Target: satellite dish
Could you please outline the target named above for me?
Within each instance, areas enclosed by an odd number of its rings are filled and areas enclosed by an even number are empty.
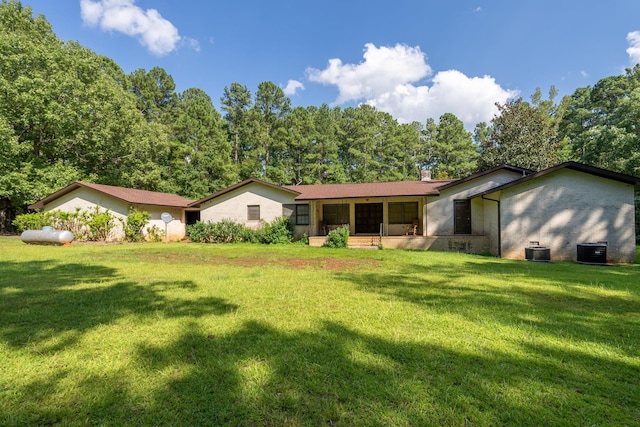
[[[168,232],[167,227],[168,229],[168,224],[174,219],[170,213],[164,212],[161,214],[161,218],[162,220],[165,224],[165,243],[169,242],[168,241]]]

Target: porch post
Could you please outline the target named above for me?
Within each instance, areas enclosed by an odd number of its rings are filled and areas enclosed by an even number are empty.
[[[427,237],[427,222],[428,210],[427,205],[428,205],[427,201],[427,197],[423,197],[423,214],[422,223],[423,237]]]

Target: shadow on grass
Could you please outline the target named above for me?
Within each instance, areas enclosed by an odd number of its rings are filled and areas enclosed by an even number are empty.
[[[61,422],[118,425],[240,425],[244,426],[317,425],[542,425],[553,424],[576,425],[628,425],[639,419],[640,411],[635,403],[640,388],[633,379],[634,367],[612,361],[608,367],[628,377],[625,386],[600,371],[602,360],[565,353],[563,363],[500,353],[473,354],[463,349],[453,349],[431,344],[395,341],[361,333],[334,322],[327,322],[315,331],[282,332],[264,323],[249,321],[235,332],[216,336],[207,335],[191,324],[177,340],[163,346],[139,346],[133,362],[149,376],[163,379],[145,396],[130,390],[131,380],[125,373],[88,377],[80,387],[84,392],[69,405],[59,409],[39,409],[29,397],[14,418],[37,424],[49,424]],[[48,398],[41,390],[53,390],[60,379],[58,373],[22,391],[40,394],[41,399]]]
[[[161,292],[172,288],[191,289],[197,286],[192,281],[178,281],[174,282],[158,281],[142,284],[121,280],[115,269],[99,265],[59,264],[53,261],[0,262],[0,338],[13,347],[19,347],[49,340],[55,343],[37,347],[38,352],[49,352],[58,351],[77,342],[83,333],[97,326],[114,322],[126,316],[144,316],[157,311],[168,317],[191,316],[201,316],[211,314],[226,314],[238,307],[221,299],[211,297],[194,300],[179,300],[168,298]]]
[[[247,321],[230,333],[216,334],[201,330],[199,324],[186,324],[178,338],[158,345],[141,344],[131,350],[131,364],[127,370],[88,374],[81,383],[71,385],[66,395],[59,397],[68,373],[63,366],[52,369],[51,374],[21,388],[4,391],[0,381],[0,404],[5,393],[18,403],[0,417],[8,425],[96,424],[101,425],[526,425],[634,425],[640,421],[637,340],[638,289],[634,288],[633,276],[616,269],[587,270],[584,277],[565,265],[536,265],[472,260],[458,267],[443,267],[437,268],[415,264],[392,271],[335,273],[337,278],[354,284],[364,291],[434,310],[445,309],[473,321],[485,319],[504,325],[528,324],[531,329],[549,336],[617,347],[628,354],[629,358],[595,356],[576,345],[565,348],[533,340],[521,342],[521,351],[500,351],[500,347],[481,349],[424,341],[405,341],[363,333],[330,320],[313,330],[283,331],[263,322]],[[192,302],[168,301],[161,292],[176,287],[190,289],[192,282],[152,282],[144,286],[120,281],[115,271],[101,267],[0,263],[0,290],[2,294],[0,317],[0,338],[16,348],[35,334],[79,332],[133,313],[148,313],[164,306],[166,314],[178,316],[228,312],[234,306],[215,298]],[[464,277],[494,277],[504,273],[509,283],[492,283],[490,279],[464,281]],[[37,267],[17,283],[6,276]],[[55,322],[36,318],[42,308],[52,311]],[[25,300],[22,313],[12,312],[11,304]],[[629,290],[629,298],[600,290]],[[71,316],[66,310],[77,305],[83,309]],[[107,283],[102,287],[85,287],[85,283]],[[41,404],[51,400],[61,403],[56,406]]]
[[[430,266],[414,264],[405,266],[389,274],[383,271],[339,273],[340,279],[354,284],[364,291],[378,294],[384,298],[396,299],[436,311],[452,312],[471,321],[488,321],[509,326],[525,325],[549,336],[560,338],[570,338],[609,345],[622,350],[630,356],[637,356],[636,332],[640,326],[640,320],[637,316],[640,300],[639,269],[635,267],[614,267],[588,266],[571,263],[558,263],[554,264],[484,260],[466,262],[460,265]]]

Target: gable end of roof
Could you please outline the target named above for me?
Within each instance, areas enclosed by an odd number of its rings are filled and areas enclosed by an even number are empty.
[[[496,172],[501,170],[505,170],[517,173],[526,176],[534,173],[534,171],[527,169],[509,165],[502,165],[483,171],[473,174],[450,183],[442,186],[437,189],[442,190],[451,188],[463,183],[468,182],[473,180]]]
[[[568,169],[620,182],[633,185],[638,190],[640,190],[640,178],[580,163],[572,161],[568,161],[532,174],[525,176],[521,178],[468,197],[473,198],[480,197],[518,185],[528,181],[533,180],[563,169]]]
[[[287,187],[274,184],[258,179],[254,178],[250,178],[228,187],[221,190],[203,198],[195,201],[189,204],[189,207],[200,207],[201,204],[213,199],[221,196],[232,191],[250,184],[255,183],[287,192],[294,194],[300,194],[300,193]]]

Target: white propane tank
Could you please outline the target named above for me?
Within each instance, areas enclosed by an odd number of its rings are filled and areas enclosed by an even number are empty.
[[[67,230],[59,231],[48,229],[41,230],[25,230],[21,235],[21,239],[24,243],[31,244],[54,245],[68,245],[73,241],[74,237],[72,233]]]

